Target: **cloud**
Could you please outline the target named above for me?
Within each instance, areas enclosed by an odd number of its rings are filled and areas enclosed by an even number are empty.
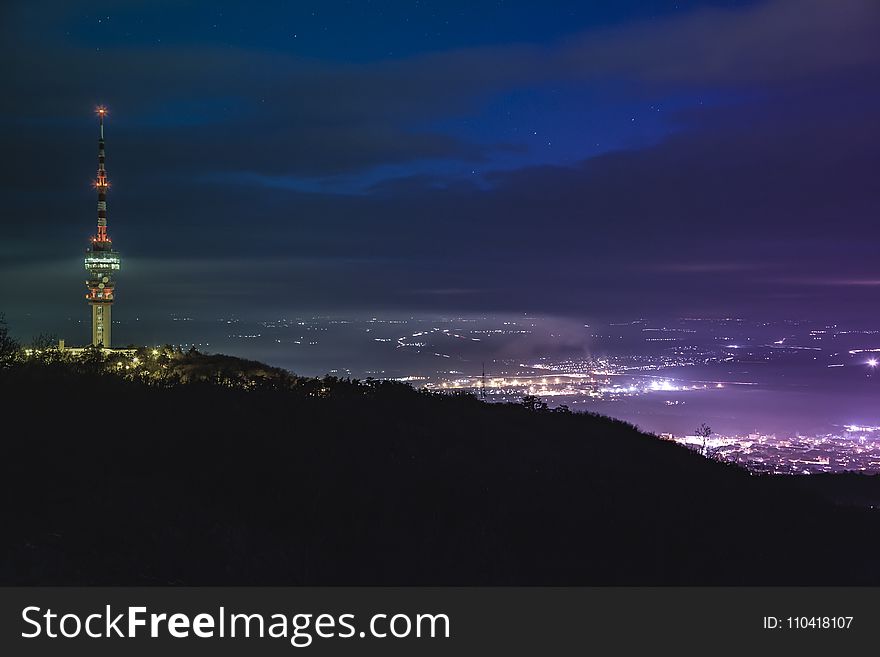
[[[559,56],[569,69],[588,75],[624,75],[654,82],[708,84],[772,82],[819,75],[877,65],[880,59],[875,39],[880,23],[880,5],[872,0],[776,0],[757,4],[744,9],[708,9],[681,16],[639,25],[622,27],[572,39]]]
[[[224,288],[253,304],[335,302],[379,307],[413,303],[414,291],[480,290],[469,294],[423,294],[426,306],[447,295],[450,303],[477,309],[635,312],[746,308],[803,308],[804,297],[840,309],[872,285],[847,285],[847,294],[811,289],[793,300],[777,270],[803,272],[820,266],[841,281],[875,281],[876,218],[880,210],[875,174],[880,166],[879,99],[875,91],[880,55],[876,42],[880,4],[870,0],[777,0],[734,10],[709,10],[655,22],[591,31],[550,46],[523,44],[464,49],[356,64],[318,61],[240,48],[121,48],[97,52],[59,41],[23,48],[26,25],[1,65],[6,83],[0,131],[9,155],[3,160],[4,236],[18,245],[39,244],[39,254],[24,250],[15,259],[57,259],[85,244],[95,203],[86,182],[94,166],[93,123],[83,110],[95,101],[112,99],[109,148],[111,231],[125,257],[161,256],[152,271],[129,269],[122,285],[149,304],[152,280],[162,280],[162,303],[178,294],[181,306]],[[430,127],[439,118],[470,116],[495,96],[536,85],[598,86],[612,78],[643,89],[667,85],[699,96],[707,88],[726,87],[748,96],[724,105],[675,114],[683,129],[649,146],[616,151],[569,163],[487,171],[479,180],[463,178],[436,162],[484,162],[520,147],[500,139],[480,141]],[[207,254],[235,261],[207,272],[189,260]]]
[[[773,83],[877,66],[880,57],[875,38],[880,28],[880,5],[872,0],[778,0],[733,10],[704,10],[655,22],[601,29],[579,34],[553,46],[522,44],[471,48],[356,64],[323,62],[280,53],[229,47],[118,47],[96,50],[57,42],[41,43],[25,24],[17,41],[10,44],[3,68],[7,91],[0,105],[5,124],[38,126],[43,120],[44,135],[30,133],[34,152],[45,152],[46,141],[60,139],[58,129],[99,99],[110,100],[122,127],[138,128],[142,138],[132,145],[153,168],[158,157],[173,171],[197,168],[209,162],[225,170],[270,175],[330,176],[386,164],[441,158],[480,161],[505,144],[475,144],[417,127],[433,119],[471,114],[497,94],[532,85],[566,81],[586,83],[607,78],[692,85]],[[29,105],[23,113],[21,98]]]
[[[778,281],[785,284],[816,286],[831,286],[854,287],[875,287],[880,286],[880,279],[853,279],[831,278],[785,278]]]
[[[691,274],[714,273],[743,272],[752,272],[770,268],[772,266],[765,263],[761,264],[745,262],[673,262],[667,263],[647,264],[644,270],[657,272]]]

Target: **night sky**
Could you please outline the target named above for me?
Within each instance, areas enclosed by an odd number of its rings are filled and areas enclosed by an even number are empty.
[[[0,308],[10,322],[37,317],[50,330],[67,317],[87,317],[82,256],[95,226],[96,104],[108,105],[109,232],[123,258],[114,318],[188,313],[208,318],[233,314],[256,317],[311,312],[340,314],[524,312],[572,317],[711,316],[880,320],[880,2],[873,0],[526,2],[437,1],[381,2],[105,2],[4,2],[0,14],[2,41],[3,236],[0,240]]]

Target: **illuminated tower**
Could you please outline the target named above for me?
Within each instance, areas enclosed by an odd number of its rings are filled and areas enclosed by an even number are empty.
[[[91,247],[86,251],[85,266],[88,273],[86,284],[88,291],[86,298],[92,310],[92,345],[111,348],[111,310],[114,299],[114,274],[120,267],[120,258],[118,253],[113,250],[111,241],[107,233],[106,206],[106,198],[109,185],[105,168],[104,119],[108,111],[102,106],[97,109],[100,129],[98,147],[98,163],[97,178],[94,183],[98,198],[97,207],[97,234],[91,238]]]

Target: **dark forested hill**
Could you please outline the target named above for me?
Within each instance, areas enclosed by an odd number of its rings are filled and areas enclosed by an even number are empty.
[[[91,367],[32,361],[0,369],[2,412],[2,532],[0,536],[0,584],[778,584],[880,583],[879,516],[870,509],[835,506],[785,478],[752,476],[606,418],[482,403],[472,397],[428,395],[399,384],[298,379],[269,368],[232,359],[198,362],[191,354],[185,371],[201,375],[156,381],[108,373],[107,364]]]

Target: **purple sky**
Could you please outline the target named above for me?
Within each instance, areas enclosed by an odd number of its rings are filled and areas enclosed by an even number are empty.
[[[540,2],[230,3],[222,2],[128,2],[122,10],[102,1],[4,3],[0,19],[3,54],[3,238],[0,242],[0,309],[9,318],[86,316],[81,255],[94,229],[95,104],[111,108],[107,128],[110,233],[124,260],[118,280],[117,318],[185,311],[206,316],[306,311],[527,312],[577,316],[703,315],[879,320],[880,111],[880,4],[874,0],[775,0],[756,2]]]

